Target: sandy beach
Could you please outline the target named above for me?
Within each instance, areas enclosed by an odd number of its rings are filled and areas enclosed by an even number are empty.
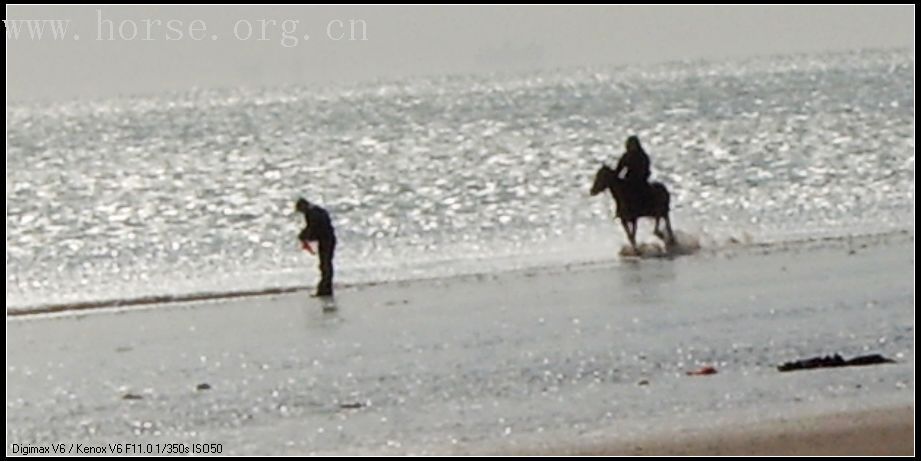
[[[423,281],[361,286],[340,290],[333,302],[308,297],[306,293],[11,317],[7,319],[7,455],[12,444],[220,442],[223,454],[913,454],[914,394],[914,232],[881,236],[768,245],[732,246],[673,259],[632,261],[615,258],[605,263]],[[897,360],[894,364],[778,373],[781,362],[835,353],[848,357],[875,352]],[[688,377],[687,371],[712,365],[717,374]]]
[[[872,410],[799,417],[704,430],[687,429],[683,431],[655,434],[630,440],[600,441],[567,447],[549,447],[541,454],[594,456],[603,455],[680,455],[697,456],[706,455],[745,456],[762,455],[789,456],[914,455],[914,406],[899,406]],[[509,454],[526,454],[530,451],[522,451]]]

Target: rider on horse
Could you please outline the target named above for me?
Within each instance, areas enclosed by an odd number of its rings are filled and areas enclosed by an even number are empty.
[[[644,206],[648,199],[650,191],[650,187],[648,181],[650,174],[650,161],[649,157],[643,149],[637,136],[630,136],[626,142],[626,151],[620,158],[614,171],[614,175],[619,178],[621,171],[626,170],[625,179],[630,185],[634,198],[640,207]]]

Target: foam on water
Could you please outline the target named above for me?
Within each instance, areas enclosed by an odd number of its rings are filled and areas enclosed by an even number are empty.
[[[700,236],[675,229],[673,231],[673,239],[669,242],[664,232],[655,234],[659,241],[638,241],[636,248],[628,244],[623,245],[620,250],[619,254],[623,257],[656,258],[665,258],[695,254],[701,250]]]
[[[637,68],[584,68],[511,75],[441,77],[344,86],[196,91],[155,96],[52,104],[7,104],[7,306],[12,309],[41,304],[313,285],[316,261],[299,252],[295,239],[302,221],[293,213],[293,201],[300,194],[327,206],[338,230],[337,281],[347,283],[442,276],[614,258],[624,239],[619,225],[611,221],[611,197],[587,197],[591,179],[600,162],[615,160],[627,135],[639,134],[652,158],[654,179],[664,182],[672,193],[675,226],[701,238],[701,245],[749,236],[759,242],[820,235],[884,232],[912,225],[914,212],[913,52],[876,51],[750,59],[741,61],[677,63]]]

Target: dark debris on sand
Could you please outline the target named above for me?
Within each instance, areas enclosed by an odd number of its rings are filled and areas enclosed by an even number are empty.
[[[871,365],[876,364],[891,363],[895,363],[895,361],[878,354],[867,355],[856,357],[850,360],[844,360],[840,355],[836,354],[832,356],[818,357],[791,362],[787,362],[777,367],[781,372],[818,368]]]

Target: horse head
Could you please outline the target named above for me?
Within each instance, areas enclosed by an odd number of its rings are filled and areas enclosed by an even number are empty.
[[[590,191],[590,196],[595,196],[609,187],[610,179],[613,174],[613,170],[606,164],[602,163],[602,165],[596,173],[594,181]]]

